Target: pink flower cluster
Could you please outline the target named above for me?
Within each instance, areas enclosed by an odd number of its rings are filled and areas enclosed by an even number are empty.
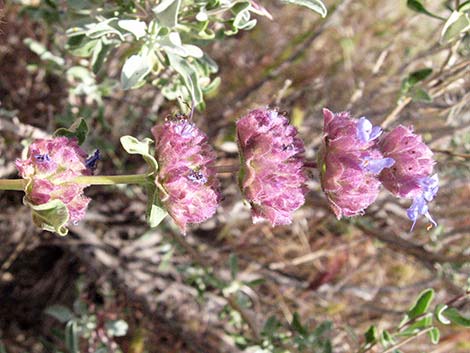
[[[323,109],[324,121],[323,142],[318,157],[318,163],[320,170],[321,183],[330,205],[337,218],[354,216],[363,213],[368,206],[375,201],[380,190],[380,182],[377,176],[382,170],[394,164],[394,160],[390,158],[384,158],[376,146],[376,140],[382,132],[380,128],[374,127],[365,117],[358,120],[354,119],[346,112],[335,114],[328,110]]]
[[[383,171],[380,175],[380,180],[387,189],[393,194],[398,197],[413,199],[412,206],[407,210],[408,217],[413,221],[412,230],[419,215],[424,215],[434,226],[436,223],[430,214],[427,203],[433,200],[439,189],[439,182],[437,174],[433,174],[434,161],[432,152],[429,148],[422,140],[421,136],[414,134],[412,129],[400,125],[384,136],[379,145],[380,149],[384,155],[394,159],[397,163],[391,168]]]
[[[77,176],[91,175],[96,156],[87,159],[87,155],[79,146],[76,139],[70,139],[66,137],[58,137],[51,139],[43,139],[37,140],[29,146],[28,155],[27,159],[16,159],[16,165],[20,175],[29,182],[25,191],[27,200],[34,205],[40,205],[58,199],[64,203],[69,213],[69,220],[75,223],[83,219],[90,199],[85,196],[83,192],[86,185],[80,185],[72,181]]]
[[[156,142],[155,154],[159,167],[156,182],[160,187],[163,193],[162,202],[168,212],[183,233],[186,231],[187,223],[200,223],[211,217],[215,212],[221,198],[219,184],[214,166],[216,155],[212,147],[208,144],[206,135],[187,119],[183,118],[155,126],[152,130]]]
[[[413,221],[413,228],[419,215],[425,215],[435,226],[435,222],[430,215],[427,203],[434,198],[438,190],[438,180],[437,175],[432,175],[433,165],[432,152],[422,141],[421,137],[413,133],[411,129],[400,125],[382,136],[382,130],[378,127],[374,127],[366,118],[354,119],[346,112],[335,114],[324,108],[324,121],[323,142],[318,157],[322,187],[327,197],[330,206],[339,220],[343,215],[347,217],[362,214],[366,208],[376,200],[382,184],[397,197],[412,198],[413,202],[407,213],[409,218]]]
[[[385,135],[380,127],[374,127],[367,118],[353,119],[348,112],[336,113],[323,109],[324,124],[322,144],[318,156],[321,185],[331,208],[338,219],[363,214],[366,208],[375,201],[382,185],[397,197],[413,199],[407,213],[414,226],[419,216],[424,215],[432,224],[436,224],[429,212],[428,203],[433,200],[438,190],[438,177],[433,172],[434,162],[432,152],[412,130],[400,125]],[[267,221],[273,226],[291,224],[293,213],[305,203],[307,177],[305,173],[304,145],[297,132],[285,116],[272,109],[255,109],[236,122],[236,131],[241,163],[239,175],[239,187],[251,207],[253,222]],[[155,158],[159,166],[155,173],[155,185],[160,191],[160,202],[184,234],[188,224],[201,223],[214,215],[221,199],[220,186],[217,176],[215,164],[216,155],[205,134],[185,117],[180,117],[155,126],[152,130],[155,140]],[[91,175],[99,156],[98,151],[90,158],[78,145],[76,139],[58,137],[47,140],[38,140],[30,145],[27,159],[15,161],[21,177],[26,179],[26,198],[32,205],[41,205],[53,200],[61,200],[67,208],[70,220],[75,223],[83,219],[89,200],[83,193],[85,186],[74,182],[75,177]]]
[[[240,185],[242,192],[252,207],[253,223],[268,220],[272,226],[290,224],[293,212],[304,204],[306,191],[305,187],[306,177],[303,170],[304,162],[302,155],[304,148],[303,142],[297,135],[297,131],[283,115],[274,110],[264,109],[255,109],[238,121],[236,125],[240,156],[241,156]]]

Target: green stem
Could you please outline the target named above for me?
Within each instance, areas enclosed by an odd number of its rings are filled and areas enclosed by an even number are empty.
[[[81,184],[92,185],[105,185],[128,184],[144,184],[148,182],[149,174],[135,174],[133,175],[122,175],[88,176],[80,176],[70,180],[70,182]],[[13,190],[24,191],[26,180],[24,179],[0,179],[0,190]]]
[[[80,184],[95,185],[105,185],[128,184],[143,184],[147,182],[149,175],[147,174],[135,174],[131,175],[125,175],[91,176],[80,176],[73,179],[73,182]]]
[[[25,186],[25,180],[23,179],[0,179],[0,190],[14,190],[23,191]]]

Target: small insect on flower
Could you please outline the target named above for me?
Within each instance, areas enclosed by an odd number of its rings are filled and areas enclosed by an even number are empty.
[[[156,181],[163,193],[162,202],[167,211],[184,234],[188,224],[195,224],[204,222],[215,213],[221,198],[218,181],[214,165],[216,156],[214,151],[207,141],[207,136],[191,121],[185,115],[178,115],[175,119],[168,119],[164,124],[157,125],[151,129],[156,141],[155,156],[159,167]]]
[[[304,148],[303,142],[298,136],[297,130],[290,124],[287,118],[275,110],[265,109],[257,109],[250,112],[238,121],[236,125],[241,164],[239,179],[240,188],[245,197],[252,207],[253,222],[269,221],[272,226],[290,224],[292,220],[293,212],[304,204],[306,191],[305,183],[307,179],[304,172],[304,160],[303,156]]]
[[[380,183],[377,176],[382,170],[389,168],[394,164],[393,158],[383,156],[377,148],[377,139],[382,133],[381,127],[374,127],[370,121],[363,117],[357,120],[352,118],[348,112],[334,113],[327,109],[323,109],[324,122],[323,137],[323,142],[318,155],[318,164],[320,168],[320,176],[322,188],[326,195],[330,206],[338,219],[362,214],[367,207],[375,201],[380,190]]]
[[[66,207],[68,220],[75,224],[84,218],[86,209],[90,201],[84,194],[85,185],[78,184],[73,181],[74,177],[91,175],[100,153],[96,152],[90,158],[79,146],[75,138],[58,137],[50,139],[42,139],[36,140],[29,146],[27,159],[16,159],[16,166],[22,178],[27,179],[25,200],[33,206],[43,205],[55,200],[61,201]],[[35,212],[33,209],[33,217],[38,225],[47,230],[51,230],[46,216],[34,217]],[[51,217],[56,216],[51,213]]]
[[[401,125],[399,125],[383,137],[379,145],[379,147],[384,156],[392,158],[396,161],[395,165],[391,168],[382,171],[379,178],[387,190],[397,197],[404,198],[409,198],[413,200],[412,204],[407,213],[409,218],[413,221],[411,229],[412,231],[419,215],[424,215],[435,227],[436,223],[430,214],[427,203],[433,200],[438,191],[438,184],[439,182],[437,174],[433,174],[433,169],[435,162],[433,158],[433,153],[427,145],[422,141],[422,137],[414,133],[412,129]]]

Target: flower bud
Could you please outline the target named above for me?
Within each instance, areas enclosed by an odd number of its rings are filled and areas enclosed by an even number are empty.
[[[36,206],[45,204],[55,200],[59,200],[65,205],[68,212],[68,220],[76,223],[84,218],[86,209],[91,199],[85,197],[83,192],[86,185],[80,185],[73,182],[74,177],[91,175],[92,171],[87,166],[88,162],[87,155],[79,146],[76,139],[72,139],[65,137],[59,137],[50,139],[40,139],[35,141],[29,146],[27,159],[16,159],[16,166],[20,175],[28,181],[25,189],[26,197],[26,201],[32,205]],[[50,230],[47,219],[41,219],[38,225],[46,229]],[[34,217],[35,221],[39,221],[39,217]]]
[[[238,121],[236,125],[238,142],[241,159],[241,166],[239,178],[240,187],[244,195],[252,207],[253,222],[256,223],[267,220],[272,226],[290,224],[293,212],[304,204],[306,191],[305,185],[306,177],[303,170],[304,162],[302,155],[304,151],[303,141],[297,135],[297,130],[289,123],[288,119],[274,110],[264,109],[255,109]]]
[[[380,188],[380,183],[377,176],[384,168],[388,168],[394,164],[394,160],[390,158],[384,158],[376,146],[376,140],[382,132],[379,127],[373,127],[369,120],[364,117],[358,120],[352,118],[348,112],[334,113],[327,109],[323,109],[324,120],[323,141],[318,157],[318,162],[322,188],[326,195],[330,206],[337,218],[354,216],[363,213],[366,208],[377,199]]]
[[[184,234],[188,223],[201,223],[209,218],[215,213],[221,198],[218,181],[214,164],[216,156],[214,151],[208,143],[206,135],[191,122],[183,118],[152,127],[152,132],[155,138],[156,144],[155,156],[159,166],[156,182],[163,194],[162,202],[167,211]]]
[[[429,148],[422,140],[421,136],[414,134],[412,129],[399,125],[383,137],[379,145],[380,149],[384,156],[392,158],[396,161],[395,165],[391,168],[382,171],[379,178],[383,185],[393,194],[398,197],[414,199],[412,205],[408,210],[408,217],[413,221],[412,230],[419,215],[424,215],[432,224],[436,225],[436,223],[429,214],[427,203],[434,198],[438,190],[438,175],[432,175],[434,166],[433,153]]]

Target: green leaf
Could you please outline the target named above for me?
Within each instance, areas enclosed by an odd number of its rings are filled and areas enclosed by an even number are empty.
[[[72,320],[67,323],[65,330],[65,345],[67,349],[68,349],[70,353],[80,353],[79,350],[79,345],[78,326],[76,322],[77,321]]]
[[[449,307],[445,304],[439,304],[437,305],[436,306],[434,312],[435,317],[439,323],[446,325],[450,324],[452,322],[444,316],[444,311]]]
[[[232,280],[236,279],[239,270],[238,265],[238,259],[236,255],[234,254],[230,254],[229,259],[229,264],[231,275]]]
[[[432,73],[433,70],[430,68],[425,68],[413,72],[406,78],[403,81],[401,87],[401,95],[405,95],[413,89],[416,85],[417,84],[422,81],[429,77]]]
[[[409,84],[413,86],[417,84],[419,82],[424,80],[429,77],[432,73],[433,72],[432,68],[425,68],[413,72],[409,75],[408,80]]]
[[[407,314],[409,320],[413,319],[422,314],[426,313],[434,297],[435,293],[433,289],[432,288],[428,288],[421,292],[418,297],[415,303],[409,310]]]
[[[156,186],[155,182],[147,183],[147,197],[148,197],[146,209],[146,220],[150,227],[153,228],[158,226],[168,214],[166,210],[162,207],[160,202],[158,190]]]
[[[428,334],[430,338],[432,343],[434,344],[438,344],[440,339],[440,332],[438,328],[437,327],[433,327],[428,333]]]
[[[404,330],[397,334],[395,335],[400,336],[408,337],[414,335],[418,332],[431,326],[432,324],[433,315],[430,312],[423,317],[412,324]]]
[[[196,70],[189,62],[189,61],[184,59],[179,56],[167,53],[170,65],[182,78],[196,106],[203,103],[202,91],[200,86],[198,74]]]
[[[126,151],[130,154],[138,154],[142,156],[146,162],[150,169],[151,173],[156,173],[158,169],[158,163],[150,152],[152,148],[153,140],[146,138],[140,141],[136,138],[132,136],[127,135],[121,137],[120,140],[121,144]]]
[[[327,14],[327,9],[322,0],[280,0],[283,2],[302,6],[306,7],[315,12],[319,14],[324,18]]]
[[[391,345],[395,343],[395,341],[393,337],[387,330],[383,330],[380,336],[380,342],[383,347],[386,348]]]
[[[106,332],[107,330],[107,335],[111,337],[121,337],[126,335],[129,327],[127,323],[123,320],[110,320],[112,321],[107,321],[105,324]]]
[[[143,80],[149,73],[151,69],[151,65],[150,61],[147,56],[139,55],[133,55],[128,58],[123,66],[121,73],[121,84],[123,89],[126,90],[138,87],[145,83]]]
[[[49,307],[43,312],[48,315],[53,317],[62,323],[65,323],[74,318],[74,315],[71,310],[64,306],[60,305],[54,305]]]
[[[7,353],[6,349],[2,342],[0,340],[0,353]]]
[[[419,102],[423,102],[428,103],[432,102],[432,98],[424,89],[420,88],[415,88],[417,89],[412,90],[411,94],[411,98],[415,101]]]
[[[34,205],[25,198],[23,203],[27,206],[31,208],[33,221],[37,226],[44,230],[57,233],[62,236],[65,236],[68,232],[68,230],[65,225],[66,225],[69,219],[69,213],[67,208],[61,200],[55,199],[44,204],[38,205]]]
[[[253,287],[255,287],[265,283],[267,281],[263,278],[257,278],[259,279],[250,280],[252,281],[242,282],[248,286]]]
[[[453,323],[457,325],[469,328],[470,326],[470,318],[468,318],[464,316],[455,308],[447,308],[443,313],[443,315]]]
[[[312,334],[317,337],[320,337],[332,329],[333,325],[332,321],[327,320],[325,321],[324,321],[315,328]]]
[[[437,19],[443,20],[445,19],[428,11],[424,6],[420,0],[407,0],[407,6],[412,10],[417,12]]]
[[[177,25],[177,19],[181,2],[181,0],[162,0],[158,5],[153,8],[153,11],[157,20],[161,26],[164,26],[172,28]]]
[[[365,337],[366,343],[370,344],[376,342],[378,334],[377,332],[377,328],[373,325],[368,328],[364,335]]]
[[[118,22],[118,26],[132,34],[138,40],[146,35],[147,28],[147,24],[144,22],[137,20],[119,20]]]
[[[265,323],[262,330],[262,335],[268,337],[272,337],[279,327],[281,327],[281,323],[279,322],[275,316],[270,316]]]
[[[80,118],[71,125],[68,129],[64,128],[60,128],[55,131],[53,135],[54,136],[64,136],[70,138],[75,138],[78,140],[78,144],[81,145],[85,140],[87,136],[89,130],[86,121],[82,118]]]
[[[233,25],[236,33],[240,29],[248,30],[253,28],[257,23],[256,19],[251,19],[250,8],[250,2],[246,1],[235,3],[236,4],[232,7],[232,11],[235,15],[233,19]]]
[[[308,331],[301,323],[301,321],[299,313],[295,312],[293,315],[292,321],[291,324],[292,328],[301,335],[304,336],[308,335]]]
[[[443,44],[446,44],[455,40],[459,38],[461,34],[469,30],[470,30],[470,14],[464,12],[458,11],[454,11],[447,20],[442,29],[440,42]]]
[[[461,4],[460,5],[458,9],[459,12],[470,12],[470,0],[468,0]]]

